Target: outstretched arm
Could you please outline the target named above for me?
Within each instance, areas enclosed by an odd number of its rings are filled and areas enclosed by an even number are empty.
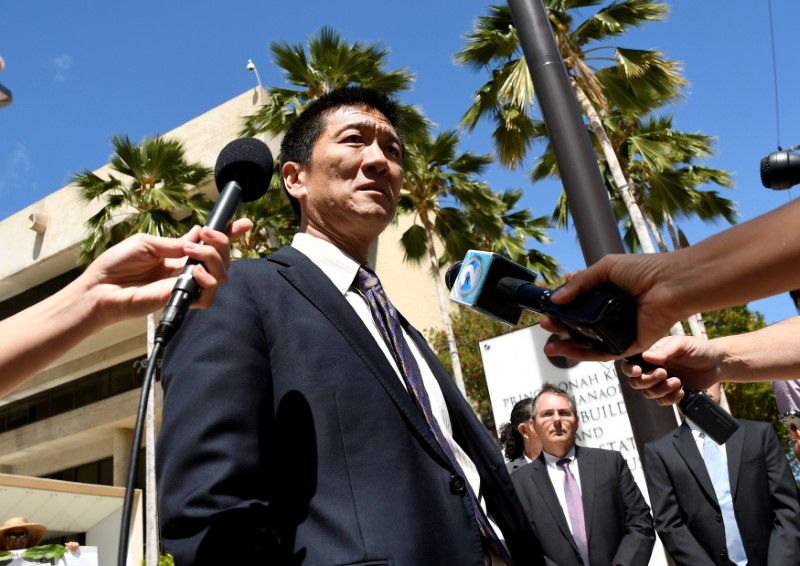
[[[694,337],[674,336],[663,338],[641,354],[644,360],[661,367],[645,373],[639,365],[623,364],[622,369],[630,378],[632,388],[640,389],[645,397],[658,400],[659,404],[665,405],[677,402],[682,396],[680,391],[681,384],[699,389],[705,389],[720,381],[743,382],[770,381],[793,379],[800,375],[800,350],[796,346],[800,338],[800,317],[794,317],[753,332],[708,340]]]
[[[205,308],[211,305],[217,286],[225,282],[229,263],[229,243],[249,229],[252,223],[245,219],[232,224],[228,235],[206,228],[195,227],[180,239],[137,234],[104,252],[74,281],[50,297],[0,322],[0,396],[4,395],[91,335],[111,324],[153,312],[165,304],[188,257],[202,262],[194,267],[193,275],[202,291],[194,307]],[[196,243],[202,239],[205,245]]]
[[[719,233],[693,246],[670,253],[610,255],[578,274],[551,297],[555,304],[568,303],[602,282],[610,281],[634,297],[637,302],[637,338],[624,356],[641,352],[667,333],[672,324],[694,313],[720,309],[800,287],[800,201],[793,201],[778,209]],[[606,360],[614,358],[607,353],[589,349],[571,340],[550,343],[547,350],[548,355],[561,355],[583,360]],[[548,330],[558,330],[554,321],[545,318],[541,325]]]

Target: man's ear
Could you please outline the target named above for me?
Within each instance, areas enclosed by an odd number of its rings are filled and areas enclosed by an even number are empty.
[[[288,193],[293,197],[299,200],[306,195],[306,169],[303,164],[292,162],[288,162],[281,165],[281,171],[284,185]]]

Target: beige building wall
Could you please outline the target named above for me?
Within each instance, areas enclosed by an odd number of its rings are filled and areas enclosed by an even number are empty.
[[[133,427],[138,398],[138,391],[121,395],[76,411],[0,434],[0,472],[28,475],[42,475],[127,452],[118,445]],[[75,186],[67,186],[0,222],[0,237],[3,253],[0,263],[0,302],[76,267],[76,247],[83,237],[85,220],[100,208],[100,203],[84,204],[78,201]],[[0,402],[0,406],[124,361],[144,357],[146,353],[146,319],[142,318],[114,325],[81,344]],[[401,312],[421,331],[442,327],[438,301],[428,262],[416,266],[402,262],[403,254],[399,244],[400,235],[410,224],[411,218],[405,217],[386,231],[376,246],[374,264],[392,300]],[[255,111],[254,91],[249,91],[164,134],[183,141],[188,159],[213,167],[220,150],[238,135],[243,118]],[[278,153],[279,145],[275,140],[266,140],[274,155]],[[215,196],[217,192],[211,182],[204,190]],[[95,172],[102,176],[108,167],[102,167]],[[84,165],[76,162],[73,169],[80,170]],[[156,388],[160,403],[160,386]]]

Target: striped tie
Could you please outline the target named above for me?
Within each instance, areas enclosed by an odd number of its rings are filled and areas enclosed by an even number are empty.
[[[397,312],[388,299],[377,276],[370,270],[362,266],[358,271],[355,282],[355,286],[367,300],[374,320],[384,340],[390,349],[408,388],[425,420],[448,459],[456,474],[462,478],[466,477],[442,431],[433,415],[428,395],[423,383],[419,367],[404,337]],[[466,490],[470,497],[480,532],[486,544],[509,565],[513,563],[504,545],[494,532],[475,495],[470,483],[465,481]]]

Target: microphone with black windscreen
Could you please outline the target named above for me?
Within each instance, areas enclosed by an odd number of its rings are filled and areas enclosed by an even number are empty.
[[[549,316],[558,322],[573,339],[590,345],[596,349],[619,355],[628,349],[637,337],[637,308],[635,299],[611,283],[604,283],[581,295],[569,304],[557,305],[550,300],[553,290],[535,285],[536,273],[498,254],[480,251],[470,250],[462,262],[457,262],[450,266],[445,275],[445,283],[451,291],[451,300],[510,325],[517,325],[523,309]],[[739,427],[739,423],[703,391],[682,387],[686,395],[678,404],[682,412],[689,417],[707,434],[719,444],[723,444]],[[625,360],[638,365],[646,372],[656,368],[637,354]]]
[[[760,166],[760,175],[763,187],[775,190],[786,190],[799,183],[800,183],[800,155],[791,151],[800,148],[800,146],[796,146],[787,150],[783,150],[771,153],[761,159]]]
[[[262,141],[255,138],[242,138],[231,141],[220,151],[215,168],[215,181],[220,194],[206,222],[206,226],[223,233],[233,217],[240,202],[254,201],[264,195],[269,185],[273,172],[273,158],[267,145]],[[165,344],[169,342],[182,323],[189,306],[200,290],[192,275],[193,267],[199,262],[190,258],[174,286],[172,294],[160,320],[155,341]]]

